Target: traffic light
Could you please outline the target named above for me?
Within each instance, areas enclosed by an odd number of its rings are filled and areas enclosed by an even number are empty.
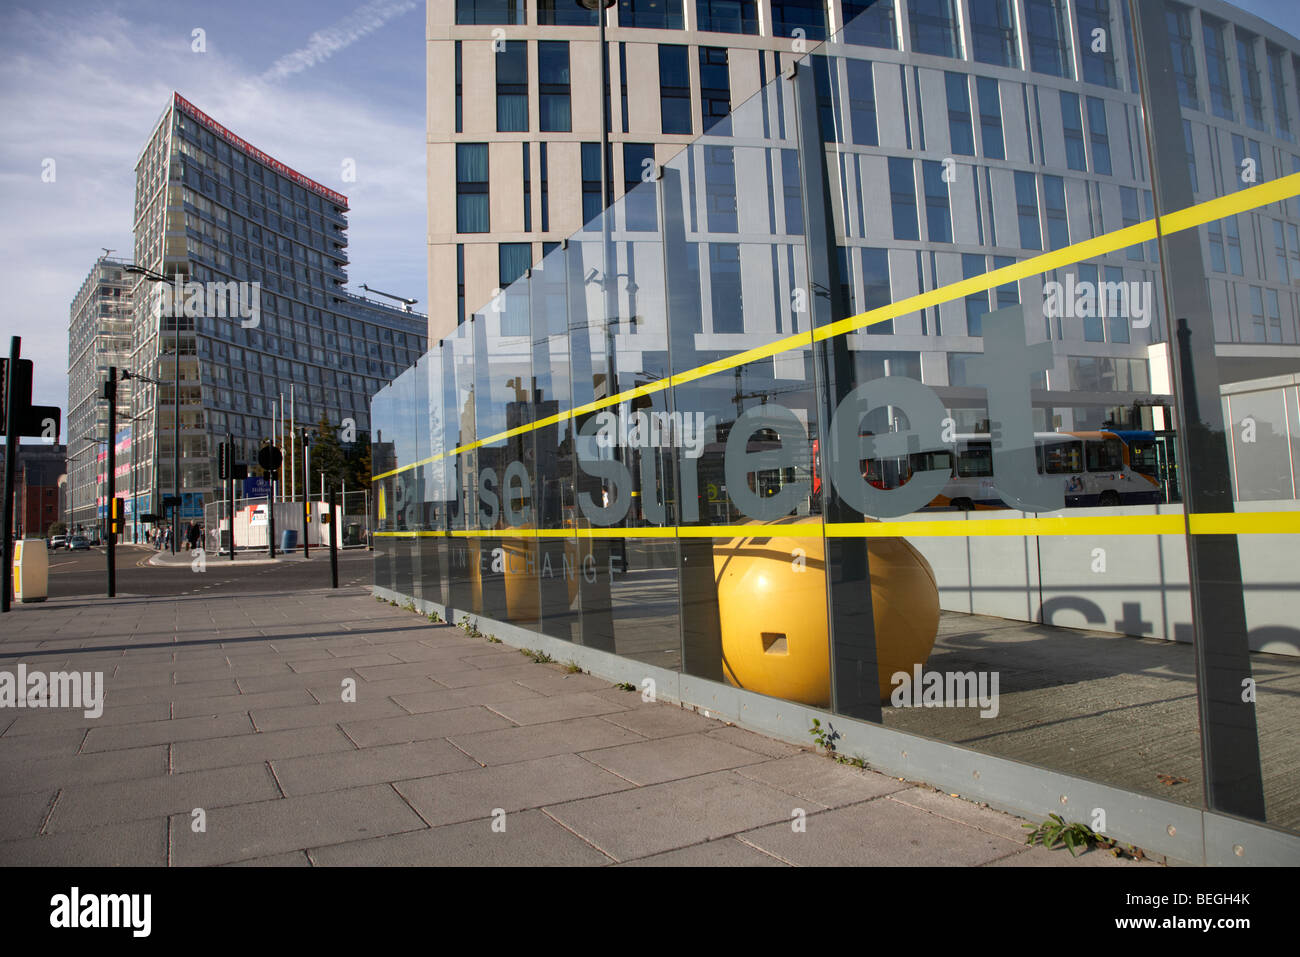
[[[229,444],[225,442],[220,442],[218,449],[218,478],[225,481],[230,475],[230,454],[231,450]]]
[[[110,500],[110,525],[109,530],[110,534],[115,535],[119,534],[123,531],[122,512],[122,499],[115,496]]]

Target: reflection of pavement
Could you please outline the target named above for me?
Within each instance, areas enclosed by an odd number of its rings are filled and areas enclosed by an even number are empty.
[[[885,724],[891,728],[946,740],[986,753],[1022,761],[1195,806],[1202,803],[1200,749],[1193,650],[1191,645],[944,612],[937,641],[926,672],[998,672],[1000,708],[996,717],[980,718],[978,708],[885,708]],[[1300,722],[1300,659],[1257,653],[1251,655],[1258,696],[1257,711],[1268,823],[1294,828],[1300,825],[1300,779],[1294,729]]]
[[[634,568],[625,575],[616,577],[611,592],[617,654],[670,670],[681,670],[681,641],[679,625],[677,576],[675,570]]]

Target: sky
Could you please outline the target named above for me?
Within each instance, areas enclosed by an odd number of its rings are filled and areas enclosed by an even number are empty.
[[[66,407],[67,330],[71,302],[103,248],[131,257],[135,161],[175,90],[238,135],[299,172],[349,196],[349,281],[422,300],[426,297],[425,97],[424,3],[420,0],[273,0],[86,2],[0,0],[0,286],[4,291],[0,346],[7,355],[10,335],[23,336],[23,355],[35,361],[34,403]],[[1236,5],[1300,37],[1300,4],[1293,0],[1241,0]],[[355,182],[342,180],[347,160],[355,162]]]

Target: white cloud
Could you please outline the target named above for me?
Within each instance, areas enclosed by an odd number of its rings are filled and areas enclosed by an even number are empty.
[[[280,58],[260,78],[271,83],[314,66],[384,25],[388,21],[417,7],[415,0],[373,0],[331,26],[314,33],[309,37],[307,45]]]

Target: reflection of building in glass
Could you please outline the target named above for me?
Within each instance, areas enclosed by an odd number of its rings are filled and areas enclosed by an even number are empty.
[[[383,594],[413,597],[457,622],[463,614],[613,673],[609,652],[676,691],[676,699],[797,738],[787,701],[829,710],[899,774],[916,769],[879,726],[949,742],[931,773],[965,790],[991,754],[1188,808],[1300,828],[1300,804],[1288,786],[1295,704],[1265,689],[1258,720],[1242,675],[1300,675],[1300,633],[1289,610],[1300,562],[1294,456],[1300,437],[1293,379],[1300,367],[1290,269],[1265,242],[1299,224],[1291,168],[1297,41],[1223,5],[1137,7],[1149,84],[1137,92],[1131,6],[1107,1],[873,2],[829,42],[795,55],[795,39],[818,40],[847,17],[812,5],[619,4],[611,32],[611,77],[628,61],[628,107],[613,106],[615,203],[602,210],[599,129],[545,142],[517,131],[519,89],[496,113],[462,104],[458,134],[431,104],[431,224],[438,224],[456,160],[458,233],[431,225],[432,286],[448,288],[457,263],[460,304],[434,302],[430,351],[373,402],[392,465],[375,471],[379,494],[410,507],[378,518],[376,584]],[[489,32],[447,12],[431,41],[458,47],[461,97],[490,95],[464,72],[492,68]],[[568,42],[570,65],[592,48],[589,25],[533,25],[528,7],[509,7],[506,42]],[[719,114],[722,58],[699,48],[725,41],[730,107]],[[999,799],[1041,816],[1049,809],[1008,788]],[[514,141],[469,119],[509,116]],[[515,155],[533,165],[527,178],[497,171]],[[705,11],[736,33],[700,36]],[[600,114],[590,102],[567,111],[572,123]],[[891,696],[898,672],[916,693]],[[1250,82],[1272,62],[1278,82]]]
[[[165,295],[156,282],[133,276],[134,314],[129,360],[118,363],[162,382],[161,387],[139,380],[133,411],[138,431],[134,480],[141,513],[163,511],[151,493],[172,494],[175,336],[179,322],[182,492],[187,518],[201,517],[203,499],[217,491],[215,447],[231,432],[242,461],[254,462],[257,446],[279,433],[278,416],[313,429],[324,417],[337,428],[349,417],[358,431],[369,430],[369,397],[413,361],[425,346],[425,318],[346,291],[348,198],[296,172],[236,136],[177,94],[152,132],[136,166],[135,264],[171,279],[202,284],[205,292],[229,283],[241,284],[239,300],[204,297],[198,315],[162,316]]]
[[[630,2],[611,8],[608,24],[609,194],[620,198],[702,132],[710,135],[691,155],[687,269],[699,276],[701,334],[727,349],[727,337],[790,328],[784,296],[798,293],[798,267],[762,236],[803,231],[794,157],[730,143],[733,131],[715,123],[789,68],[801,35],[809,46],[839,29],[837,56],[814,61],[823,137],[834,154],[838,281],[849,313],[864,311],[1149,218],[1154,209],[1131,51],[1128,5],[1114,0],[985,0],[721,3],[680,0],[644,10]],[[447,93],[430,101],[430,334],[440,338],[596,214],[601,205],[600,71],[594,14],[574,3],[538,6],[481,0],[437,0],[430,4],[430,87]],[[942,390],[960,429],[974,430],[987,414],[966,388],[965,359],[980,350],[982,314],[1017,301],[1038,304],[1048,283],[1140,291],[1133,299],[1112,294],[1041,317],[1041,338],[1052,343],[1055,361],[1036,384],[1038,428],[1162,427],[1157,382],[1168,378],[1162,318],[1154,312],[1155,243],[1148,243],[898,317],[871,330],[870,349]],[[1296,39],[1223,3],[1197,5],[1168,4],[1169,40],[1184,106],[1189,165],[1198,199],[1300,170],[1296,138]],[[1293,277],[1300,278],[1300,210],[1291,202],[1212,224],[1203,239],[1220,343],[1287,369],[1298,337]],[[626,229],[655,231],[654,196],[631,194]],[[744,140],[793,137],[780,104]],[[633,251],[621,269],[631,289],[642,266]]]

